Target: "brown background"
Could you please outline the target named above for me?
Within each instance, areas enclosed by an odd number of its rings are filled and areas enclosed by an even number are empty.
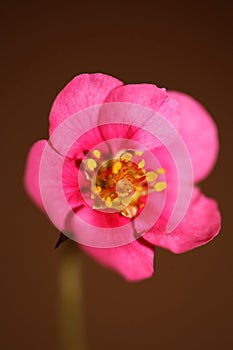
[[[154,278],[140,283],[132,284],[124,282],[120,276],[103,268],[84,255],[84,276],[86,331],[90,350],[115,349],[137,350],[142,349],[206,349],[232,349],[232,244],[232,106],[232,7],[228,1],[199,3],[195,2],[155,1],[152,5],[144,1],[140,6],[132,2],[122,5],[117,2],[98,3],[63,2],[59,1],[39,3],[13,1],[1,6],[1,69],[1,205],[1,243],[0,266],[1,277],[0,350],[37,350],[58,349],[58,323],[57,272],[61,251],[54,251],[54,244],[57,238],[57,231],[27,198],[22,187],[22,178],[26,154],[32,143],[38,139],[47,137],[49,108],[56,94],[74,75],[84,72],[104,72],[113,75],[126,82],[152,82],[168,88],[184,91],[194,96],[206,105],[219,126],[222,148],[218,164],[212,174],[201,186],[204,192],[218,200],[223,216],[223,227],[220,236],[206,246],[191,252],[177,256],[165,250],[157,249],[157,266]]]

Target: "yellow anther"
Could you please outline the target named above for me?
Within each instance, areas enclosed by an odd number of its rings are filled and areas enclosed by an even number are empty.
[[[132,201],[135,202],[137,202],[141,195],[142,194],[138,191],[135,191],[135,192],[132,197]]]
[[[93,154],[98,160],[100,158],[101,154],[99,150],[95,149],[93,152]]]
[[[124,153],[120,156],[120,158],[121,160],[126,162],[130,161],[133,157],[131,153],[127,152],[126,152]]]
[[[159,192],[164,190],[165,188],[166,190],[166,182],[162,181],[158,182],[154,185],[154,187],[155,191]]]
[[[153,172],[147,172],[146,174],[146,178],[148,182],[151,182],[157,179],[158,175],[157,173]]]
[[[122,163],[119,161],[115,163],[114,163],[112,168],[112,172],[115,174],[117,174],[122,167]]]
[[[165,174],[166,173],[166,169],[162,168],[159,168],[155,171],[159,174]]]
[[[143,180],[144,178],[144,174],[137,174],[133,176],[135,177],[134,178],[137,180],[142,178]]]
[[[136,151],[134,152],[136,156],[140,156],[144,153],[141,151]]]
[[[97,164],[95,160],[91,158],[89,159],[88,159],[86,164],[87,164],[88,169],[92,171],[97,167]]]
[[[159,192],[165,190],[167,185],[160,175],[166,173],[165,169],[162,167],[156,170],[151,169],[147,169],[147,160],[142,156],[144,152],[139,149],[132,151],[131,150],[125,151],[122,150],[117,153],[114,158],[107,161],[102,160],[102,153],[97,149],[92,149],[92,158],[85,158],[85,173],[87,178],[90,182],[91,191],[90,195],[94,202],[93,209],[99,210],[101,209],[112,210],[112,209],[116,210],[124,216],[128,218],[132,218],[136,216],[139,210],[144,208],[143,198],[148,195],[151,191],[155,191]],[[138,159],[135,163],[134,159]]]
[[[102,190],[101,186],[96,186],[96,190],[99,194]]]
[[[143,158],[138,164],[138,168],[143,168],[145,164],[145,160]]]
[[[143,190],[143,188],[144,187],[140,186],[135,185],[134,187],[138,192],[139,190],[139,192]]]
[[[112,207],[112,201],[110,197],[108,197],[106,198],[106,202],[105,202],[107,207],[110,208]]]

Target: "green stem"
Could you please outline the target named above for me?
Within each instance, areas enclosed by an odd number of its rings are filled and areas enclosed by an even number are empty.
[[[67,246],[62,248],[62,254],[60,262],[59,282],[60,298],[60,336],[61,350],[86,350],[84,333],[83,300],[82,272],[81,255],[76,246],[73,242],[67,242]]]

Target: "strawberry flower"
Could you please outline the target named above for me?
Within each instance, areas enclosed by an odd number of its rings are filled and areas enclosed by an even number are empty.
[[[177,253],[181,253],[203,245],[213,239],[220,230],[221,218],[215,201],[203,195],[199,189],[190,182],[191,196],[182,219],[171,232],[167,232],[167,225],[174,209],[179,191],[179,181],[183,182],[182,189],[186,186],[186,170],[177,175],[177,165],[167,147],[151,134],[150,130],[139,127],[135,124],[113,123],[97,124],[74,140],[65,152],[65,143],[72,139],[75,128],[74,121],[69,125],[72,116],[84,114],[91,110],[98,111],[98,117],[104,115],[105,108],[110,112],[121,104],[125,107],[134,106],[142,112],[139,119],[142,126],[144,122],[143,109],[161,115],[180,137],[190,158],[195,183],[204,179],[211,171],[216,161],[219,146],[216,126],[207,111],[191,97],[183,93],[163,89],[151,84],[135,84],[125,85],[115,78],[102,74],[81,74],[73,79],[59,94],[55,100],[49,116],[50,128],[50,140],[40,140],[32,146],[27,159],[24,180],[26,190],[37,206],[48,213],[48,207],[52,209],[56,225],[65,233],[79,231],[79,247],[100,263],[118,272],[127,280],[135,281],[151,277],[154,269],[154,249],[156,245]],[[97,227],[101,227],[107,235],[117,240],[124,227],[129,227],[131,239],[123,243],[105,245],[85,244],[85,238],[97,231]],[[45,175],[45,186],[42,191],[43,179],[40,175],[42,168]],[[62,196],[58,193],[59,184],[62,188]],[[144,229],[149,220],[149,229]],[[181,159],[181,164],[185,163],[185,159]],[[66,209],[71,207],[71,213]],[[77,222],[77,216],[82,220]]]

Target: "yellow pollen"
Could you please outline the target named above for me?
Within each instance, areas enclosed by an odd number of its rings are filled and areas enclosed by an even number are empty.
[[[97,167],[97,164],[95,160],[91,158],[89,159],[88,159],[86,164],[87,164],[88,169],[92,171]]]
[[[119,161],[115,163],[114,164],[112,168],[112,172],[115,174],[117,174],[122,167],[122,163]]]
[[[147,172],[146,174],[146,178],[148,182],[151,182],[157,179],[158,175],[157,173],[153,172]]]
[[[143,168],[145,164],[145,160],[143,158],[138,164],[138,168]]]
[[[134,152],[136,156],[140,156],[144,153],[141,151],[136,151]]]
[[[140,191],[135,191],[134,195],[132,196],[132,200],[133,202],[137,202],[139,199],[141,195]]]
[[[154,185],[154,187],[155,191],[158,192],[163,191],[166,187],[166,182],[162,181],[158,182]]]
[[[136,185],[134,186],[136,190],[140,192],[141,190],[142,192],[143,188],[142,186],[138,186]]]
[[[131,160],[133,156],[132,155],[132,154],[128,152],[124,152],[126,153],[123,153],[120,157],[121,160],[127,162]]]
[[[98,160],[100,158],[101,154],[99,150],[95,149],[93,152],[93,154]]]
[[[92,158],[87,158],[85,161],[85,168],[84,170],[86,177],[90,182],[90,188],[91,190],[90,197],[93,201],[93,209],[117,210],[120,214],[130,219],[136,216],[139,211],[144,208],[145,204],[143,202],[146,196],[153,191],[160,192],[166,189],[167,185],[164,179],[158,175],[167,173],[165,169],[161,167],[156,170],[150,169],[146,169],[147,165],[147,160],[145,159],[141,150],[127,151],[122,150],[115,155],[115,157],[107,161],[102,160],[102,154],[97,148],[92,151]],[[139,156],[135,162],[136,156]]]
[[[96,190],[99,194],[102,190],[101,186],[96,186]]]
[[[159,174],[165,174],[166,173],[166,169],[162,168],[159,168],[155,171]]]
[[[144,178],[144,174],[143,173],[141,174],[137,174],[133,177],[137,180],[142,178],[143,180]]]
[[[110,208],[112,207],[112,201],[110,197],[108,197],[106,198],[106,202],[105,202],[107,207]]]

